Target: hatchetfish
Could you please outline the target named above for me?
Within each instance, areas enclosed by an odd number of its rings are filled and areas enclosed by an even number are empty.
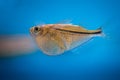
[[[36,26],[32,26],[34,27],[30,28],[30,32],[31,34],[34,38],[39,47],[43,52],[44,53],[48,55],[58,55],[62,54],[66,51],[70,50],[76,47],[81,45],[82,44],[86,42],[92,38],[96,36],[100,36],[102,33],[102,32],[101,28],[100,28],[96,30],[88,30],[78,25],[66,24],[45,24],[47,25]]]

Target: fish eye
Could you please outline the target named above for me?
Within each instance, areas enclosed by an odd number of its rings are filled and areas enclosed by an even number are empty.
[[[34,31],[36,32],[40,31],[40,28],[36,27],[34,27]]]
[[[33,28],[37,31],[38,31],[38,27]]]

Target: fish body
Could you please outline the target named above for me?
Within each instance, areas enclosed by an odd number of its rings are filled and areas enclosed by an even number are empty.
[[[98,35],[101,35],[102,31],[101,32],[101,28],[96,30],[88,30],[82,27],[77,25],[67,24],[48,24],[40,26],[35,26],[31,28],[30,29],[31,34],[35,39],[35,40],[39,47],[45,54],[50,55],[58,55],[64,53],[64,52],[74,48],[81,45],[82,44],[94,37]]]

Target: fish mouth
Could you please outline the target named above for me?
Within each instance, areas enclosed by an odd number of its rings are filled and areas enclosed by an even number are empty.
[[[29,31],[31,36],[33,37],[34,35],[33,31],[34,31],[33,27],[29,29],[31,30]]]
[[[33,31],[33,30],[31,27],[29,31],[30,31],[30,35]]]

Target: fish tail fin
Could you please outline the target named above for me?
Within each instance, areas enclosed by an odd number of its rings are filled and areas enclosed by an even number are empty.
[[[105,37],[105,35],[103,31],[102,27],[99,27],[97,30],[101,33],[96,36],[99,36]]]
[[[99,27],[97,30],[102,33],[102,27]]]

